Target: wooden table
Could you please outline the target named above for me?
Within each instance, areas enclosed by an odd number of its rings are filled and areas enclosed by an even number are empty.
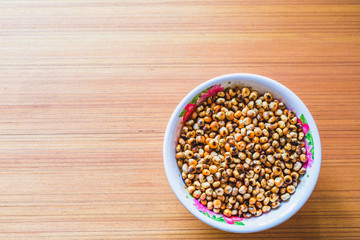
[[[92,0],[20,1],[0,1],[0,212],[0,239],[176,239],[229,239],[233,238],[290,239],[354,239],[360,237],[360,156],[359,138],[360,133],[360,2],[353,0],[238,1],[234,0],[224,1],[126,0]],[[247,72],[261,74],[277,80],[293,90],[305,103],[314,116],[320,132],[323,150],[322,169],[316,189],[304,207],[288,221],[270,230],[254,234],[238,235],[220,231],[210,227],[193,217],[178,201],[168,185],[163,167],[162,144],[165,127],[174,108],[191,89],[212,77],[233,72]]]

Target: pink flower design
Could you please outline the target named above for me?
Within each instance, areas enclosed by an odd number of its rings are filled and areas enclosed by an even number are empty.
[[[234,216],[229,218],[225,216],[223,216],[224,220],[229,224],[234,224],[235,220],[236,222],[241,221],[245,218],[236,217]]]
[[[309,143],[306,139],[305,144],[305,146],[307,154],[310,153],[310,157],[311,155],[311,148],[312,148],[309,144]]]
[[[308,161],[303,164],[304,168],[311,167],[313,161],[311,149],[313,148],[311,147],[313,146],[309,145],[309,141],[305,140],[306,156],[307,160]],[[306,122],[305,124],[302,122],[300,118],[298,118],[298,122],[299,122],[303,129],[304,135],[306,135],[309,131],[309,126]]]
[[[196,208],[200,211],[203,211],[205,213],[209,211],[201,202],[195,199],[194,200],[194,204]]]
[[[214,96],[217,92],[225,90],[223,89],[225,88],[221,87],[221,84],[216,84],[218,85],[213,85],[213,86],[212,88],[208,90],[208,96]]]
[[[237,217],[233,216],[235,217],[231,217],[233,221],[241,221],[245,219],[243,218]]]
[[[312,147],[307,140],[305,140],[305,144],[306,152],[307,161],[308,162],[304,163],[304,168],[311,167],[313,160],[311,151]]]
[[[176,129],[175,132],[177,135],[175,136],[177,136],[174,140],[174,146],[176,147],[178,143],[178,138],[180,135],[182,127],[182,124],[179,124]]]
[[[234,224],[234,221],[230,218],[223,216],[224,220],[229,224]]]
[[[307,158],[308,162],[311,162],[312,160],[312,154],[309,150],[309,152],[307,152]]]
[[[242,218],[234,216],[230,217],[230,218],[223,215],[218,215],[211,211],[198,200],[194,198],[194,205],[198,210],[203,212],[209,214],[207,215],[212,217],[215,216],[222,216],[226,223],[230,224],[234,224],[234,222],[236,222],[240,221],[240,222],[245,218]]]
[[[208,94],[207,92],[203,92],[202,94],[201,92],[201,97],[198,99],[197,104],[200,104],[207,99],[209,95]]]
[[[216,84],[218,85],[213,85],[212,88],[211,88],[206,92],[201,93],[201,97],[198,99],[197,104],[200,104],[201,103],[209,97],[212,96],[216,95],[217,92],[225,90],[223,89],[225,88],[221,87],[221,84]]]
[[[194,104],[187,104],[185,107],[186,112],[185,113],[183,117],[183,123],[185,123],[189,118],[193,112],[196,107],[196,105]]]
[[[305,124],[301,127],[303,127],[303,131],[306,136],[307,132],[308,134],[309,128],[308,124]]]
[[[302,127],[303,125],[303,124],[300,118],[297,117],[298,121],[298,124],[299,122]]]
[[[306,135],[308,133],[309,129],[309,127],[307,123],[303,124],[303,121],[302,123],[301,119],[298,118],[298,122],[299,122],[303,129],[304,134]]]

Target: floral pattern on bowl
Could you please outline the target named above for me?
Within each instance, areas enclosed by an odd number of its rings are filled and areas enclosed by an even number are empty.
[[[245,219],[243,218],[233,216],[229,218],[221,214],[217,214],[211,211],[198,200],[194,198],[194,205],[201,213],[210,218],[214,220],[219,222],[223,222],[229,224],[241,225],[245,225],[242,221]]]
[[[231,87],[229,86],[232,82],[228,82],[228,86],[225,87],[220,84],[214,85],[211,87],[204,90],[195,96],[185,107],[179,116],[182,120],[179,124],[177,128],[177,132],[180,132],[183,125],[189,118],[196,108],[200,104],[209,97],[217,94],[218,92],[226,90]],[[199,212],[215,221],[224,223],[234,225],[244,226],[244,218],[233,216],[229,218],[221,214],[217,214],[210,210],[205,206],[197,199],[195,198],[189,193],[184,184],[184,188],[188,195],[187,194],[186,198],[192,198],[194,202],[195,207]],[[305,146],[307,154],[307,162],[303,165],[306,169],[311,167],[313,163],[314,159],[314,143],[312,134],[309,128],[308,122],[302,113],[298,119],[298,123],[302,126],[305,137]],[[293,110],[292,106],[288,106],[289,110]],[[241,86],[244,84],[238,84],[235,86]],[[279,102],[283,99],[278,98]],[[175,141],[175,146],[177,143]]]
[[[187,121],[197,106],[199,105],[205,100],[209,97],[216,95],[216,93],[224,90],[224,88],[220,85],[222,84],[218,84],[204,90],[198,94],[191,100],[189,104],[186,105],[184,110],[181,113],[179,117],[183,117],[183,122]]]
[[[305,135],[305,144],[307,156],[307,161],[304,165],[305,168],[311,167],[312,163],[313,163],[315,154],[314,149],[314,143],[312,134],[309,128],[308,122],[306,120],[303,114],[302,114],[300,118],[298,118],[298,121],[302,127]]]

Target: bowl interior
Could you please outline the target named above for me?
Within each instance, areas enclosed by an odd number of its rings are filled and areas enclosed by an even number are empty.
[[[164,161],[166,173],[171,187],[177,197],[188,210],[199,219],[212,226],[226,231],[237,232],[252,232],[264,230],[275,226],[288,219],[300,209],[309,197],[315,186],[319,174],[321,159],[321,147],[319,134],[313,118],[307,108],[295,94],[279,83],[270,79],[258,75],[248,74],[232,74],[215,78],[201,85],[189,93],[178,106],[171,117],[166,133],[164,143]],[[187,191],[175,158],[175,149],[184,119],[190,114],[196,105],[202,102],[207,96],[217,94],[215,93],[234,86],[247,86],[261,93],[267,92],[271,92],[274,98],[285,103],[288,108],[294,111],[303,127],[305,135],[308,161],[306,165],[307,173],[301,178],[301,182],[298,186],[288,202],[281,203],[280,208],[273,210],[259,217],[253,217],[249,219],[244,219],[237,217],[228,218],[220,214],[216,214],[209,210],[190,195]]]

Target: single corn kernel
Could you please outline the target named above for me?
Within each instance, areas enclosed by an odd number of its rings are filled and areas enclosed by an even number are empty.
[[[284,193],[286,194],[281,195],[281,199],[282,201],[286,201],[290,198],[290,194],[288,193]]]
[[[227,217],[231,217],[232,214],[231,210],[230,210],[226,208],[223,212],[223,214]]]
[[[259,193],[258,195],[257,193],[256,199],[257,201],[262,202],[265,198],[265,197],[263,193]]]
[[[284,181],[282,177],[278,177],[275,179],[275,183],[276,187],[281,187],[283,185]]]
[[[284,178],[284,182],[287,184],[291,184],[292,182],[292,177],[290,175],[286,175]]]
[[[216,199],[215,201],[214,199],[213,206],[214,208],[219,209],[221,207],[222,203],[220,200]]]
[[[299,162],[296,162],[293,168],[294,171],[299,171],[302,166],[303,165]]]
[[[271,94],[269,93],[265,93],[263,96],[265,101],[270,102],[271,102],[273,98]]]
[[[214,139],[211,139],[209,142],[209,147],[213,149],[214,149],[218,147],[218,141]]]
[[[294,193],[296,188],[294,187],[296,186],[290,185],[289,186],[288,185],[286,189],[288,193],[293,194]]]
[[[229,185],[228,184],[225,188],[225,193],[227,194],[231,194],[232,190],[232,187]]]
[[[250,91],[249,88],[245,87],[243,89],[242,87],[241,93],[242,97],[246,98],[247,97],[250,95]]]
[[[197,190],[193,192],[193,197],[199,199],[201,194],[201,191],[199,190]]]

